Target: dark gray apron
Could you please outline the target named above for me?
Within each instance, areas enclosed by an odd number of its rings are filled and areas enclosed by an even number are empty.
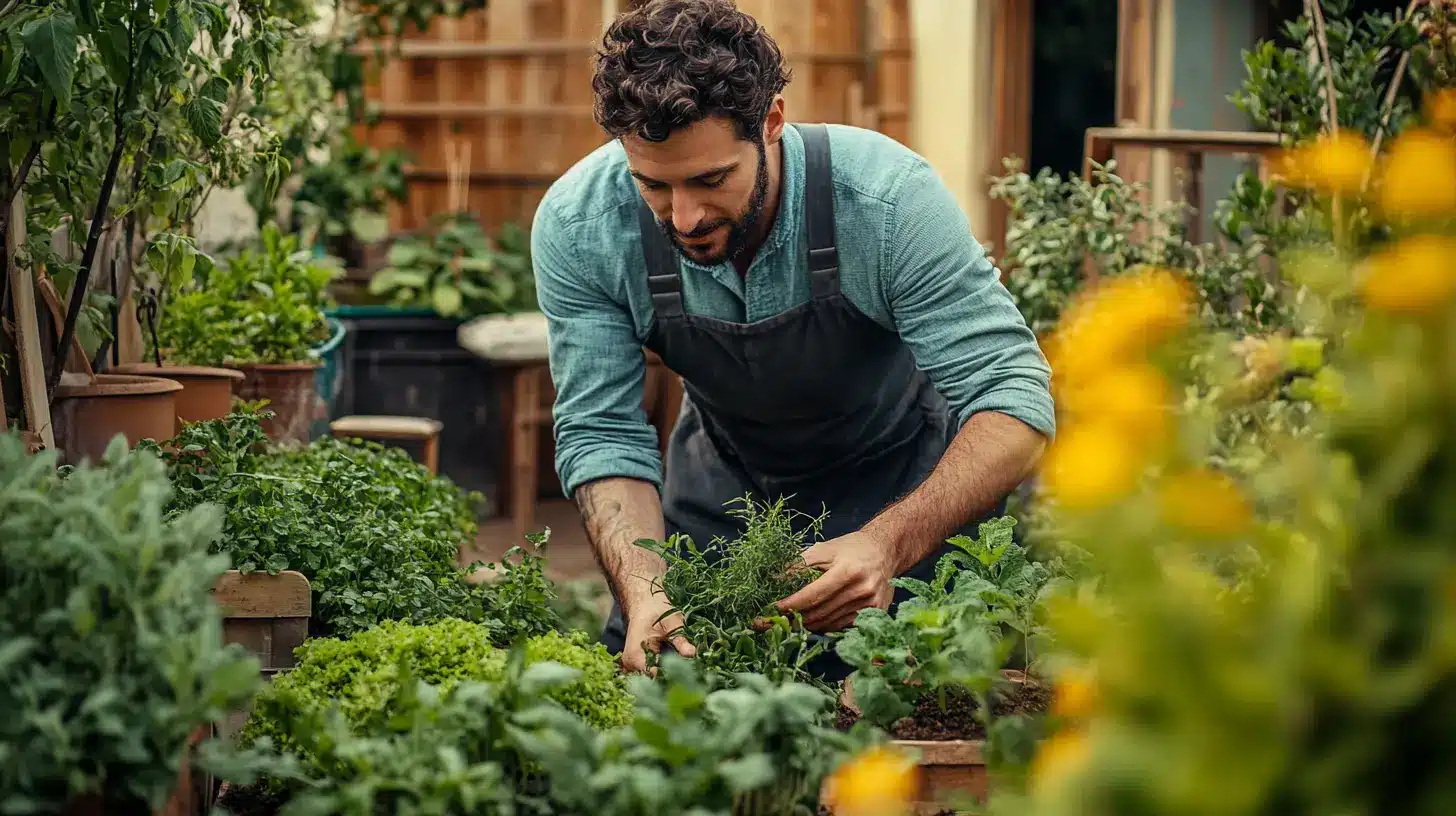
[[[840,290],[828,133],[823,125],[793,125],[803,137],[806,175],[804,206],[812,300],[754,324],[739,324],[684,312],[679,257],[644,201],[639,219],[655,320],[645,342],[684,383],[683,407],[667,448],[662,502],[667,534],[684,533],[702,548],[718,537],[731,542],[743,532],[736,518],[727,515],[725,504],[749,494],[758,503],[786,497],[786,505],[813,518],[829,511],[821,534],[825,540],[857,531],[888,505],[918,486],[931,473],[957,431],[947,404],[916,364],[907,345],[860,311]],[[615,603],[601,640],[616,655],[625,645],[625,627],[620,608]],[[829,680],[842,679],[848,670],[832,655],[814,670]],[[928,580],[945,546],[906,573]],[[963,529],[974,535],[978,518]],[[907,595],[896,589],[894,604]]]

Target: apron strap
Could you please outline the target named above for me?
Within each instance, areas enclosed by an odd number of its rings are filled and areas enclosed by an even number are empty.
[[[815,297],[825,297],[839,292],[839,272],[835,228],[834,194],[830,145],[827,128],[824,124],[803,125],[793,124],[803,138],[806,180],[804,200],[804,215],[807,233],[808,251],[808,263],[812,292]]]
[[[659,226],[650,208],[642,201],[638,207],[639,227],[648,277],[648,286],[655,316],[661,319],[677,318],[684,315],[681,278],[677,252]]]

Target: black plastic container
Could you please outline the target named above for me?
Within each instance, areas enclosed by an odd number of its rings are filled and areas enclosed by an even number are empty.
[[[464,489],[478,491],[486,496],[482,517],[497,515],[495,496],[506,433],[500,418],[500,377],[483,361],[457,344],[457,331],[462,321],[440,317],[426,310],[391,309],[377,306],[343,306],[330,313],[347,326],[343,349],[342,384],[330,418],[348,415],[390,415],[432,418],[444,424],[439,439],[439,471]]]

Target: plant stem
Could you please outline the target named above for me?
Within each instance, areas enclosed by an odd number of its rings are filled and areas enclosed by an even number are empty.
[[[72,289],[65,322],[51,370],[47,378],[47,394],[53,394],[68,356],[66,352],[74,338],[76,326],[87,292],[91,270],[98,249],[118,171],[126,143],[123,105],[130,94],[131,78],[130,73],[126,86],[115,100],[113,114],[115,129],[113,148],[101,186],[98,201],[92,217],[86,245]]]

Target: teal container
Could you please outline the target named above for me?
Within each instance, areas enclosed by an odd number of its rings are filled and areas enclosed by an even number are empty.
[[[316,388],[318,395],[324,400],[329,418],[334,418],[335,409],[341,384],[342,358],[343,343],[347,332],[345,325],[338,319],[328,315],[327,319],[331,329],[330,337],[313,349],[323,364],[316,371]],[[315,423],[311,436],[316,438],[328,432],[327,421]]]

